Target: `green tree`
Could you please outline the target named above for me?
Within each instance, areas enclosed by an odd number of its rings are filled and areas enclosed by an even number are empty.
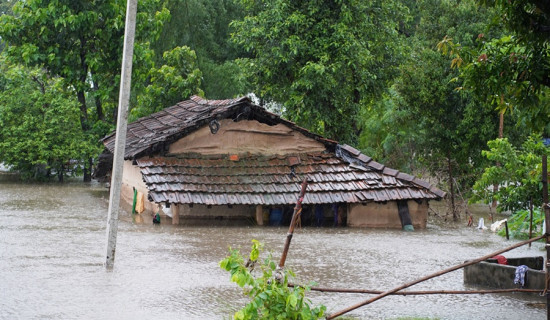
[[[112,123],[115,117],[106,120],[105,105],[111,106],[113,112],[108,113],[109,117],[115,113],[120,73],[120,65],[124,27],[125,7],[126,1],[120,0],[71,1],[67,0],[29,0],[17,2],[13,7],[13,15],[3,15],[0,19],[0,37],[7,43],[6,52],[12,60],[30,66],[42,67],[53,77],[59,77],[74,93],[79,103],[81,129],[86,133],[97,133],[96,141],[107,132],[99,129],[109,127],[98,122],[106,121]],[[156,11],[160,8],[160,0],[140,1],[137,26],[137,39],[155,39],[163,22],[169,15],[167,10]],[[136,65],[134,77],[140,79],[147,72],[140,72],[140,65],[149,70],[152,55],[147,41],[136,41]],[[84,181],[90,181],[91,157],[84,172]]]
[[[423,129],[417,121],[411,121],[412,115],[404,100],[394,85],[380,100],[372,105],[362,109],[360,115],[362,122],[362,128],[359,140],[359,148],[366,154],[390,167],[406,172],[418,172],[420,163],[419,158],[420,146],[422,145],[425,134]]]
[[[407,171],[415,170],[417,175],[426,172],[444,182],[450,198],[450,211],[456,219],[459,213],[455,205],[455,199],[458,187],[463,191],[469,189],[487,160],[480,155],[480,150],[486,145],[486,141],[496,137],[498,117],[487,105],[476,101],[472,95],[456,90],[462,84],[456,79],[458,72],[450,67],[450,58],[441,56],[436,50],[436,43],[447,33],[459,38],[466,43],[472,43],[479,33],[487,28],[487,22],[493,14],[490,10],[479,10],[474,1],[434,0],[423,0],[415,2],[407,2],[411,12],[415,15],[408,24],[402,26],[402,31],[407,38],[406,44],[409,54],[399,67],[400,75],[396,79],[389,94],[365,110],[360,117],[365,120],[359,148],[374,156],[381,155],[380,160],[387,160],[397,168]]]
[[[406,21],[407,9],[398,1],[361,1],[355,0],[337,1],[293,1],[283,0],[265,1],[241,1],[246,15],[243,19],[232,22],[234,28],[233,41],[248,51],[252,58],[239,60],[249,76],[258,96],[265,101],[281,102],[285,107],[285,116],[305,127],[318,133],[343,142],[354,143],[359,133],[358,115],[360,108],[380,96],[395,74],[399,58],[399,22]]]
[[[18,0],[1,0],[0,3],[0,15],[7,14],[11,14],[11,9],[13,6],[13,4]]]
[[[464,87],[477,95],[479,99],[489,103],[502,113],[515,108],[520,115],[519,119],[536,132],[543,132],[550,133],[550,102],[548,96],[550,92],[550,54],[548,32],[550,28],[550,6],[543,1],[530,0],[510,1],[480,1],[488,7],[494,7],[498,13],[495,22],[496,27],[506,26],[508,34],[498,36],[483,34],[479,34],[477,43],[472,44],[463,42],[450,36],[445,36],[438,46],[442,51],[449,54],[453,57],[453,66],[459,67],[461,76],[464,80]]]
[[[166,63],[159,68],[151,68],[149,75],[148,84],[143,91],[137,97],[138,101],[137,106],[131,110],[131,116],[135,119],[156,112],[173,105],[188,98],[194,94],[203,94],[199,87],[201,80],[201,72],[196,66],[196,57],[195,52],[186,47],[177,47],[164,53],[164,58]]]
[[[12,13],[12,7],[16,0],[0,0],[0,16],[5,15],[11,15]],[[2,52],[5,46],[5,44],[0,35],[0,52]]]
[[[244,71],[235,63],[234,59],[243,56],[244,52],[241,48],[230,41],[230,21],[242,18],[243,14],[240,3],[232,0],[167,0],[166,7],[171,11],[171,19],[165,23],[161,36],[155,41],[153,46],[157,50],[156,61],[160,63],[163,59],[161,55],[163,51],[168,51],[175,47],[188,47],[197,53],[197,65],[202,73],[202,82],[200,86],[204,89],[205,96],[211,99],[224,99],[249,93],[249,86],[244,77]]]
[[[80,128],[78,103],[74,95],[66,90],[61,79],[51,77],[41,69],[31,69],[16,65],[11,65],[0,59],[0,161],[9,165],[20,172],[24,178],[41,180],[48,179],[53,174],[57,175],[59,181],[63,181],[64,175],[81,173],[80,169],[85,160],[99,151],[95,137],[85,134]]]
[[[542,187],[540,180],[542,169],[541,158],[543,154],[550,155],[550,149],[543,146],[541,135],[533,135],[526,140],[520,148],[516,148],[509,142],[507,138],[492,140],[487,143],[489,149],[482,152],[485,157],[494,162],[500,163],[500,165],[487,167],[480,178],[476,182],[473,188],[474,192],[473,196],[470,200],[473,202],[480,201],[487,203],[495,199],[499,202],[497,210],[502,211],[510,211],[514,212],[522,210],[528,210],[533,207],[540,207],[542,203],[541,195]],[[497,183],[500,187],[496,192],[489,187]]]

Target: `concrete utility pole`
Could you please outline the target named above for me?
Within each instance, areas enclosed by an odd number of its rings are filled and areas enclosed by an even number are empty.
[[[542,156],[542,173],[543,195],[543,211],[545,216],[546,242],[547,259],[546,260],[546,280],[550,277],[550,218],[550,212],[548,190],[548,177],[547,158],[546,154]],[[550,293],[546,292],[547,319],[550,320]],[[548,279],[546,285],[548,286]]]
[[[117,125],[112,175],[108,213],[107,230],[107,241],[105,266],[108,270],[113,268],[116,249],[119,210],[123,167],[126,140],[128,111],[131,84],[132,64],[137,8],[137,0],[127,0],[127,4],[124,41],[121,77],[119,96]]]

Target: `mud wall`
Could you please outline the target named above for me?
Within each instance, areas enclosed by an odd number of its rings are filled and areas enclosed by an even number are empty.
[[[394,200],[386,203],[368,203],[364,205],[362,204],[350,204],[347,220],[347,225],[351,227],[386,228],[402,229],[401,221],[399,217],[397,204]],[[426,228],[428,212],[428,201],[423,201],[419,203],[413,200],[409,200],[407,203],[414,228],[417,229],[422,229]]]
[[[271,126],[261,123],[255,120],[244,120],[236,122],[230,119],[225,119],[220,121],[220,128],[214,135],[210,130],[209,126],[206,126],[172,144],[169,149],[169,154],[198,153],[209,155],[218,154],[241,154],[246,153],[259,154],[277,154],[300,153],[322,151],[326,149],[323,144],[300,133],[282,124]]]
[[[126,160],[123,166],[123,173],[121,193],[121,207],[131,212],[134,194],[133,187],[139,192],[144,193],[144,201],[145,211],[142,213],[152,213],[158,211],[158,206],[154,203],[147,200],[148,191],[145,183],[142,178],[140,170],[138,166],[132,164],[132,161]]]

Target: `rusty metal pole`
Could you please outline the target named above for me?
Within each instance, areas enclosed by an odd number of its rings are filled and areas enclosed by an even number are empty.
[[[541,293],[541,290],[537,289],[530,289],[515,288],[511,289],[499,289],[477,290],[438,290],[416,291],[398,291],[389,295],[407,296],[420,295],[446,295],[450,294],[455,295],[467,295],[480,294],[503,293],[523,292],[526,293]],[[380,294],[384,291],[376,290],[359,289],[343,288],[331,288],[313,287],[308,288],[312,291],[326,292],[333,293],[346,293],[369,294]],[[299,285],[289,283],[287,287],[299,287]]]
[[[127,128],[128,110],[130,95],[132,64],[137,8],[137,0],[128,0],[127,4],[125,28],[123,54],[120,86],[116,135],[110,196],[108,211],[106,257],[105,266],[108,270],[113,268],[116,249],[119,209],[122,178]]]
[[[290,244],[293,234],[295,226],[299,216],[301,215],[302,203],[305,193],[307,186],[307,178],[305,178],[301,185],[301,190],[295,206],[292,218],[287,235],[283,251],[279,264],[279,268],[283,268],[285,263]]]
[[[546,154],[542,156],[542,173],[543,195],[543,208],[545,216],[546,234],[545,232],[546,240],[546,249],[547,253],[546,268],[546,286],[548,286],[548,281],[550,274],[550,234],[549,236],[550,228],[550,211],[548,195],[548,179],[547,158]],[[546,295],[547,319],[550,320],[550,296],[547,290]],[[548,291],[548,287],[546,288]]]

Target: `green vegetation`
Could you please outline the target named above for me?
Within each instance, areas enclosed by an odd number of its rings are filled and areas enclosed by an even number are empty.
[[[486,168],[481,176],[476,182],[473,187],[473,195],[469,201],[482,201],[489,203],[496,199],[499,203],[498,210],[515,212],[521,210],[528,210],[533,207],[540,208],[542,204],[542,184],[541,180],[542,170],[542,166],[541,159],[543,154],[550,155],[550,148],[544,147],[540,135],[535,135],[528,138],[519,149],[515,148],[506,138],[493,140],[488,142],[490,150],[482,152],[488,159],[498,164]],[[499,189],[495,191],[492,187],[495,184],[500,185]]]
[[[231,22],[235,30],[232,36],[233,41],[245,49],[251,56],[239,60],[254,87],[255,92],[266,100],[281,103],[285,106],[284,115],[298,124],[330,138],[349,143],[355,144],[360,125],[358,115],[360,110],[379,97],[395,75],[400,61],[401,40],[398,33],[399,23],[407,21],[406,8],[400,1],[314,1],[267,0],[263,1],[241,1],[246,15],[243,19]]]
[[[529,238],[529,232],[531,225],[531,214],[529,210],[518,210],[508,219],[509,235],[511,238],[524,240]],[[544,216],[540,209],[533,209],[532,233],[532,237],[542,235]],[[506,237],[506,230],[504,228],[498,231],[499,236]]]
[[[60,78],[50,78],[43,70],[35,68],[27,68],[20,65],[12,65],[0,58],[0,96],[0,147],[1,161],[9,164],[22,173],[23,177],[28,179],[43,180],[53,173],[61,182],[66,175],[81,175],[82,171],[76,159],[86,159],[95,155],[100,151],[93,135],[83,132],[79,124],[78,103],[74,96],[64,89],[64,85]]]
[[[544,147],[540,135],[533,135],[526,140],[520,148],[514,147],[506,138],[493,140],[488,142],[490,150],[481,152],[495,164],[486,168],[481,176],[474,185],[470,202],[482,201],[489,204],[494,200],[498,201],[497,211],[509,211],[514,213],[508,221],[508,226],[511,231],[511,236],[515,238],[526,239],[529,233],[531,212],[533,212],[533,234],[541,234],[544,217],[540,209],[542,205],[542,184],[541,180],[542,170],[542,154],[550,155],[550,148]],[[505,230],[501,230],[498,234],[505,236]],[[496,191],[492,186],[496,184],[500,186]]]
[[[220,262],[220,268],[230,272],[232,282],[236,283],[251,300],[245,307],[235,313],[234,318],[238,320],[253,319],[321,319],[326,311],[326,306],[311,307],[309,300],[305,298],[305,293],[310,289],[306,286],[300,286],[288,287],[289,281],[294,278],[294,274],[288,269],[278,269],[270,255],[262,261],[259,260],[264,246],[256,240],[252,240],[251,253],[247,256],[243,256],[237,249],[230,249],[230,255]]]
[[[130,120],[158,111],[194,94],[202,95],[210,99],[222,99],[254,93],[261,103],[272,103],[287,118],[310,130],[341,142],[353,145],[378,161],[402,171],[436,179],[438,186],[449,194],[449,214],[457,220],[460,216],[455,199],[459,193],[467,198],[488,199],[472,187],[485,170],[496,165],[495,160],[482,153],[489,141],[505,137],[511,148],[520,149],[531,135],[550,136],[550,61],[546,31],[550,25],[548,8],[533,0],[514,1],[436,0],[345,1],[235,0],[145,0],[139,2],[130,112]],[[0,161],[18,170],[28,179],[60,179],[69,174],[81,175],[88,181],[96,158],[102,149],[99,139],[114,128],[116,118],[125,9],[125,0],[70,1],[66,0],[0,0],[0,67],[3,72],[0,78]],[[493,183],[508,183],[492,176]]]

